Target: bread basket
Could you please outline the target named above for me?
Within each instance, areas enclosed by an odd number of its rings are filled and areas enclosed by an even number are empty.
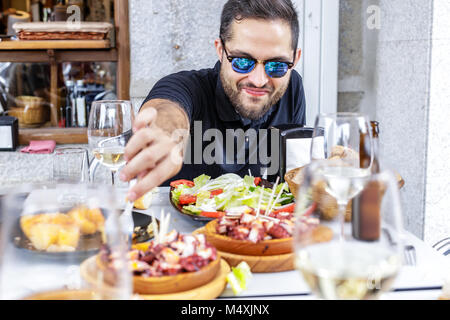
[[[37,125],[42,124],[49,120],[49,112],[48,108],[44,103],[44,99],[39,97],[31,96],[20,96],[15,99],[17,107],[13,107],[8,110],[8,114],[17,118],[18,118],[20,125]]]
[[[320,213],[322,217],[327,220],[333,219],[338,213],[338,205],[336,199],[326,192],[324,183],[318,183],[313,189],[312,195],[313,199],[317,204],[317,209]],[[304,167],[295,168],[288,171],[284,176],[285,180],[288,185],[291,192],[297,200],[298,196],[298,193],[302,183],[303,178],[302,171]],[[345,220],[350,221],[351,219],[352,201],[349,201],[346,211]],[[399,189],[403,187],[404,181],[402,177],[397,173],[396,174]]]
[[[313,195],[313,199],[317,204],[317,209],[320,213],[323,218],[327,220],[333,219],[338,213],[338,206],[337,202],[333,196],[326,192],[324,185],[319,183],[314,187],[312,197]],[[288,185],[291,192],[297,200],[298,197],[298,193],[302,183],[303,178],[302,171],[305,166],[301,167],[290,170],[286,173],[284,178]],[[351,218],[351,202],[350,200],[347,206],[345,219],[350,222]]]

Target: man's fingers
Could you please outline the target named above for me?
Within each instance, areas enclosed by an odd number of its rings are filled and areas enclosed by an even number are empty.
[[[158,135],[154,129],[146,128],[141,130],[140,130],[133,134],[133,135],[128,142],[125,148],[124,156],[126,161],[128,161],[134,157],[143,149],[145,148],[155,140]]]
[[[148,107],[139,112],[139,113],[136,117],[133,124],[133,132],[136,132],[142,128],[152,125],[150,124],[156,119],[157,115],[157,110],[151,107]]]
[[[151,145],[140,152],[128,162],[126,166],[121,170],[120,179],[127,181],[133,178],[143,171],[155,168],[161,159],[165,157],[169,154],[171,150],[170,143],[163,141],[159,141]]]
[[[152,170],[144,177],[138,180],[138,181],[129,192],[127,196],[131,201],[135,201],[137,199],[141,197],[147,192],[152,189],[158,186],[168,179],[176,174],[181,168],[173,165],[172,161],[166,158],[166,159],[162,161]]]

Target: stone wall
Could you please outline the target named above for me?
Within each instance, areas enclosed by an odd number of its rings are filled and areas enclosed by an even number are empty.
[[[426,168],[428,124],[428,115],[432,14],[432,0],[380,0],[381,18],[381,29],[379,30],[376,66],[376,119],[380,121],[381,153],[385,166],[396,169],[404,178],[406,182],[401,192],[405,227],[421,238],[424,234],[424,223]]]
[[[428,117],[428,143],[427,152],[425,217],[424,240],[432,244],[450,235],[450,217],[449,213],[450,203],[450,140],[450,127],[449,123],[450,117],[450,45],[450,0],[433,0],[433,20],[430,87],[430,93]]]
[[[223,6],[226,1],[222,0],[171,0],[165,1],[131,0],[130,5],[131,78],[131,96],[136,107],[138,107],[156,82],[164,76],[177,71],[213,67],[217,59],[214,46],[214,40],[219,35],[220,15]]]

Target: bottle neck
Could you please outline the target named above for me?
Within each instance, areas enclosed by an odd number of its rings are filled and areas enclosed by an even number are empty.
[[[371,121],[370,124],[371,124],[372,134],[373,157],[372,168],[372,172],[375,173],[380,172],[380,168],[379,149],[379,123],[376,121]]]

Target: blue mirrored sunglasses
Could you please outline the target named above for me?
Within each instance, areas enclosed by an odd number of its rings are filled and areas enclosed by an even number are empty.
[[[272,78],[279,78],[284,76],[290,68],[292,68],[294,64],[293,62],[273,61],[261,61],[256,59],[244,57],[239,57],[229,56],[225,47],[223,40],[222,41],[222,45],[228,61],[230,62],[234,71],[238,73],[244,74],[249,73],[253,70],[256,65],[256,63],[260,63],[264,64],[266,74]]]

